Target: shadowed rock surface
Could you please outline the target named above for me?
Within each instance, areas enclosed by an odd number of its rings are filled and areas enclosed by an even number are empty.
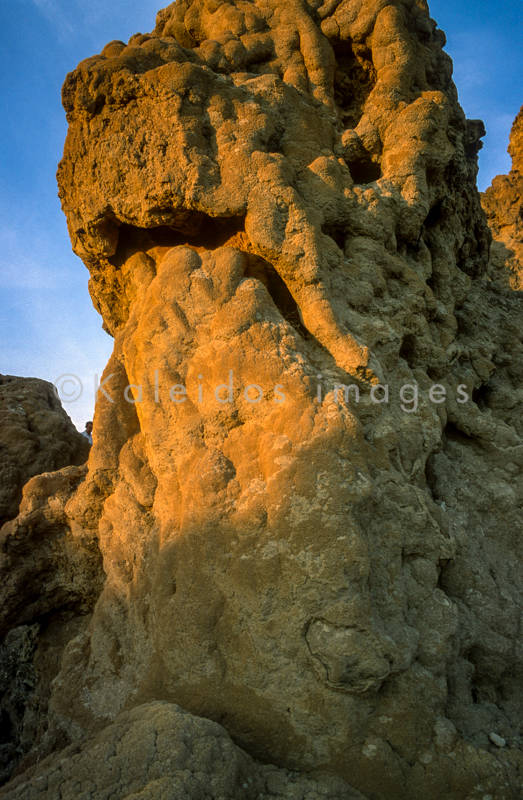
[[[120,724],[127,730],[144,715],[169,715],[173,752],[181,728],[213,732],[215,748],[226,742],[222,729],[174,710],[174,704],[221,725],[251,758],[305,773],[318,770],[335,775],[373,800],[514,800],[521,796],[522,570],[523,294],[488,278],[490,234],[475,183],[483,123],[465,120],[452,79],[452,65],[424,0],[335,0],[312,2],[179,0],[159,13],[154,32],[110,45],[68,75],[62,93],[70,127],[58,177],[73,246],[91,271],[90,292],[116,342],[95,414],[96,437],[87,474],[63,506],[65,530],[99,543],[105,580],[91,617],[64,648],[48,702],[45,736],[36,731],[27,759],[45,760],[26,776],[39,798],[72,791],[76,763],[92,773],[114,751],[119,759]],[[84,788],[97,797],[153,797],[147,783],[170,775],[154,756],[118,784],[105,775]],[[202,797],[206,784],[187,776],[187,797]],[[2,790],[7,798],[21,797],[25,774]],[[16,598],[9,598],[5,613],[16,619]],[[244,765],[246,756],[233,747],[229,757]]]
[[[80,466],[87,460],[91,447],[76,429],[57,398],[51,384],[40,379],[0,376],[0,638],[0,648],[0,783],[9,777],[26,752],[31,749],[37,732],[46,729],[45,718],[50,691],[49,682],[59,671],[59,658],[49,667],[49,655],[54,628],[50,618],[60,619],[88,613],[101,589],[101,561],[96,538],[72,537],[68,540],[64,532],[71,528],[64,509],[66,501],[84,478],[88,468]],[[79,631],[73,624],[71,636]]]
[[[482,203],[494,237],[491,256],[493,270],[492,277],[497,277],[513,289],[523,291],[523,108],[513,123],[508,151],[512,158],[512,168],[508,175],[497,176],[482,197]]]
[[[52,682],[60,672],[60,661],[65,645],[85,628],[91,611],[102,589],[104,576],[101,557],[96,536],[84,518],[79,525],[68,511],[71,499],[85,478],[87,467],[67,467],[58,472],[44,474],[31,479],[25,486],[19,517],[0,528],[0,679],[0,782],[5,781],[19,764],[27,766],[33,763],[35,756],[27,755],[38,741],[44,750],[64,746],[68,741],[48,730],[47,714]]]
[[[250,757],[235,746],[222,726],[208,720],[195,717],[176,706],[163,702],[153,702],[123,713],[93,741],[84,746],[72,745],[63,752],[59,761],[44,762],[14,781],[3,796],[8,800],[75,800],[79,798],[111,798],[117,800],[133,797],[142,800],[291,800],[366,800],[362,795],[335,776],[301,774],[254,763]]]
[[[70,465],[80,465],[86,462],[89,454],[89,446],[86,440],[76,429],[54,393],[52,384],[36,378],[24,378],[0,375],[0,526],[17,515],[24,486],[30,478],[41,473],[54,471]]]

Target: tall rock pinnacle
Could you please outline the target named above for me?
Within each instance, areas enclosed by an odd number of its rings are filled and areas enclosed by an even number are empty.
[[[95,536],[103,559],[104,584],[92,613],[60,629],[61,660],[39,703],[46,708],[46,732],[35,730],[5,798],[47,798],[41,786],[114,797],[309,798],[321,796],[381,800],[471,800],[476,797],[515,800],[522,790],[520,613],[523,607],[522,514],[523,417],[522,413],[523,295],[488,278],[491,237],[475,184],[483,123],[465,119],[452,78],[452,64],[425,0],[178,0],[159,13],[154,32],[110,44],[67,76],[62,95],[70,127],[57,180],[73,246],[91,272],[90,293],[116,343],[99,394],[88,474],[63,507],[62,541]]]
[[[517,290],[523,290],[523,108],[513,123],[508,151],[512,158],[512,168],[508,175],[498,176],[493,180],[492,184],[482,196],[482,201],[494,238],[491,257],[494,277],[498,277],[506,284]]]

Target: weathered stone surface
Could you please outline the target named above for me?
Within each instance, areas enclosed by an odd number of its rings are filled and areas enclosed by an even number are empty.
[[[143,800],[268,800],[272,798],[283,800],[366,800],[362,795],[336,776],[316,775],[308,776],[254,763],[250,757],[235,746],[225,730],[216,723],[196,717],[169,703],[151,702],[122,714],[95,739],[81,746],[72,745],[54,758],[49,758],[14,781],[1,795],[7,800],[82,800],[89,797],[93,800],[120,800],[131,797]]]
[[[52,385],[43,380],[0,375],[0,526],[17,515],[23,487],[31,477],[46,472],[54,471],[70,465],[81,465],[88,459],[89,446],[84,437],[79,434],[54,393]]]
[[[58,676],[62,653],[69,640],[77,636],[85,625],[103,584],[102,561],[95,532],[87,526],[89,521],[77,514],[84,527],[73,518],[73,507],[78,508],[79,486],[85,480],[86,466],[65,468],[58,472],[44,474],[31,479],[25,486],[19,515],[0,529],[0,669],[0,783],[8,778],[20,762],[30,765],[37,756],[24,757],[37,746],[41,755],[69,741],[48,731],[47,716],[52,681]]]
[[[15,626],[28,624],[52,611],[77,607],[85,613],[101,589],[101,561],[96,534],[86,525],[82,526],[73,517],[73,507],[78,504],[78,486],[84,481],[87,469],[83,467],[68,467],[53,473],[45,473],[32,479],[25,486],[19,515],[0,529],[0,637]]]
[[[512,168],[508,175],[497,176],[490,187],[481,196],[484,209],[494,237],[491,254],[491,276],[516,290],[523,290],[523,108],[513,123],[508,151],[512,158]]]
[[[63,507],[67,522],[97,533],[106,579],[88,627],[67,644],[49,702],[47,740],[73,747],[41,768],[65,792],[77,747],[85,764],[101,764],[118,738],[118,720],[162,699],[222,724],[237,745],[256,758],[300,771],[330,771],[374,800],[514,799],[521,795],[521,754],[522,464],[523,295],[487,277],[490,237],[475,185],[482,122],[464,120],[443,42],[423,0],[345,0],[338,2],[179,0],[160,13],[154,33],[111,44],[68,76],[63,95],[70,126],[58,182],[73,244],[91,271],[91,294],[116,342],[95,416],[97,434],[86,478]],[[500,749],[489,738],[493,731],[508,743]],[[105,742],[97,759],[92,739]],[[34,759],[50,753],[36,744]]]
[[[0,648],[0,783],[4,782],[11,774],[20,754],[17,750],[16,743],[21,737],[20,729],[28,700],[34,691],[36,683],[36,676],[33,661],[38,642],[37,636],[39,625],[23,626],[10,630]]]
[[[88,616],[73,617],[63,610],[51,621],[41,618],[41,622],[30,626],[23,625],[11,630],[0,647],[0,784],[4,783],[11,775],[23,772],[45,754],[62,748],[69,743],[62,738],[53,738],[53,732],[48,729],[48,707],[52,689],[52,682],[59,674],[62,652],[69,641],[80,633],[89,620]]]
[[[90,448],[86,440],[77,431],[55,395],[51,384],[40,379],[0,376],[0,642],[0,783],[7,779],[24,756],[43,736],[51,681],[59,672],[59,658],[50,669],[42,669],[41,648],[48,650],[50,616],[84,614],[93,605],[101,589],[101,560],[96,538],[93,533],[69,536],[71,524],[64,510],[66,502],[85,476],[87,468],[79,466],[87,460]],[[69,639],[79,631],[73,626]]]

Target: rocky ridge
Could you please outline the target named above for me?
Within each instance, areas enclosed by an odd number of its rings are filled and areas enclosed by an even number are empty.
[[[492,184],[481,197],[483,206],[494,237],[491,254],[491,263],[494,271],[492,276],[498,280],[503,280],[505,284],[516,290],[523,290],[523,108],[514,121],[508,151],[512,158],[512,168],[508,175],[498,176],[493,180]]]
[[[58,607],[43,581],[35,609],[20,617],[15,596],[6,597],[4,631],[30,642],[52,636],[55,655],[45,686],[31,697],[45,715],[45,730],[31,728],[24,760],[0,796],[50,798],[65,796],[216,797],[366,797],[378,800],[514,799],[521,795],[521,752],[522,464],[523,295],[492,276],[489,231],[475,184],[482,123],[464,119],[443,39],[423,0],[336,0],[309,2],[178,0],[159,13],[154,32],[111,44],[68,76],[62,93],[70,128],[59,173],[60,193],[74,248],[91,271],[90,293],[115,341],[95,416],[97,435],[86,474],[60,473],[60,552],[74,552],[78,567],[68,576],[70,557],[47,564],[60,588]],[[241,782],[223,783],[218,765],[196,778],[192,755],[210,734],[201,762],[215,765],[224,747]],[[280,789],[269,790],[264,769],[249,759],[279,765]],[[51,514],[57,493],[50,486],[38,502]],[[141,754],[137,728],[159,743]],[[310,771],[332,776],[306,786]],[[92,594],[72,584],[83,574]],[[31,534],[14,521],[21,544]],[[180,762],[178,737],[189,743]]]

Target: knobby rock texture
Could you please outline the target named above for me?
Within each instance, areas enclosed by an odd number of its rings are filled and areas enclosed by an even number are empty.
[[[90,270],[90,293],[115,343],[95,413],[96,438],[86,473],[57,472],[60,489],[38,494],[44,552],[55,504],[61,523],[55,584],[61,588],[57,605],[43,580],[35,610],[21,617],[13,595],[4,612],[14,647],[38,647],[34,671],[48,650],[55,654],[29,701],[24,756],[0,797],[170,798],[365,797],[374,800],[514,800],[521,796],[522,610],[523,297],[489,261],[491,236],[475,184],[483,123],[464,119],[444,42],[424,0],[179,0],[159,12],[154,32],[111,43],[68,75],[62,93],[70,127],[58,179],[73,246]],[[42,729],[33,723],[35,704],[46,714]]]
[[[493,276],[515,290],[523,290],[523,108],[516,118],[512,129],[508,151],[512,158],[512,169],[508,175],[497,176],[482,197],[482,204],[494,237],[491,256],[492,267],[495,271]]]
[[[6,800],[55,800],[75,800],[93,797],[111,798],[115,800],[133,797],[142,800],[269,800],[366,800],[363,796],[339,778],[320,774],[309,776],[268,765],[258,765],[234,744],[222,726],[205,719],[195,717],[170,702],[150,702],[122,714],[97,737],[83,745],[72,744],[61,755],[60,761],[50,759],[38,769],[32,768],[12,782],[5,795]]]

